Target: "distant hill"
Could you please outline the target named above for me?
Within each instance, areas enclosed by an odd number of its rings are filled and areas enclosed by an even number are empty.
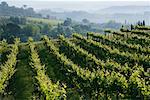
[[[44,16],[48,16],[47,15],[51,16],[55,16],[59,19],[63,19],[63,20],[67,18],[68,17],[73,19],[74,20],[78,21],[82,21],[82,19],[87,18],[87,19],[93,16],[93,15],[85,11],[65,11],[63,12],[53,11],[49,9],[47,10],[42,10],[38,12]]]
[[[6,3],[8,2],[1,2],[0,7],[0,16],[15,16],[30,17],[41,17],[41,15],[35,12],[33,8],[29,7],[26,6],[28,5],[23,5],[23,7],[19,8],[14,6],[10,6]]]
[[[106,8],[98,11],[94,13],[90,13],[85,11],[67,11],[61,12],[53,11],[49,9],[50,10],[42,10],[38,12],[45,16],[47,15],[52,16],[54,16],[59,19],[66,19],[67,17],[71,18],[76,21],[83,21],[81,20],[85,18],[91,21],[92,22],[98,23],[102,23],[109,22],[111,20],[115,20],[117,22],[125,23],[125,21],[129,24],[134,24],[140,20],[145,20],[147,25],[149,25],[150,23],[150,12],[149,14],[150,10],[150,7],[148,6],[115,6],[107,8]]]
[[[69,11],[62,8],[53,9],[49,9],[45,10],[46,9],[40,10],[42,11],[35,12],[33,8],[26,6],[28,5],[24,5],[21,7],[9,6],[6,2],[2,2],[0,5],[0,16],[20,16],[25,17],[44,18],[54,20],[60,20],[58,19],[65,20],[66,18],[70,18],[75,21],[80,21],[80,23],[83,19],[87,19],[91,22],[98,23],[105,23],[113,20],[119,23],[123,23],[126,21],[131,23],[134,24],[138,21],[141,20],[145,20],[147,25],[150,25],[150,6],[136,6],[132,5],[128,6],[114,6],[107,8],[99,10],[95,12],[90,13],[92,12],[80,11]],[[38,21],[38,20],[39,19],[35,20]],[[48,22],[47,20],[46,22]]]
[[[102,9],[97,12],[102,13],[110,13],[108,14],[117,13],[133,13],[131,14],[136,13],[142,13],[148,11],[150,11],[150,6],[136,6],[132,5],[134,6],[113,6],[108,8]]]

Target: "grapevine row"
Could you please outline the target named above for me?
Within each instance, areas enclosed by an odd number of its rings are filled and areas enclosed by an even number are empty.
[[[116,66],[116,68],[123,68],[121,69],[121,72],[128,70],[129,73],[129,70],[132,71],[132,68],[129,68],[128,64],[126,62],[125,65],[121,65],[119,63],[117,63],[119,61],[115,62],[113,61],[113,62],[111,62],[112,60],[109,60],[109,58],[108,58],[107,54],[104,55],[104,56],[107,56],[108,59],[108,62],[105,62],[106,66],[108,65],[109,66],[110,65],[110,66],[113,65]],[[94,43],[97,43],[93,41],[88,41],[88,39],[83,38],[81,35],[78,34],[74,34],[74,37],[79,38],[81,39],[81,42],[80,43],[82,42],[82,40],[84,41],[84,40],[87,41],[87,43],[89,43],[92,44],[92,42]],[[144,76],[147,77],[149,76],[147,72],[144,72],[143,68],[142,68],[138,65],[139,68],[141,68],[140,71],[145,74]],[[80,50],[78,49],[78,50],[76,50],[76,52],[79,52],[79,51],[84,51],[84,50]],[[91,48],[91,50],[94,49],[94,52],[96,52],[96,49],[93,48]],[[89,45],[83,44],[83,45],[88,46]],[[131,67],[133,67],[134,70],[133,64]],[[100,35],[98,34],[98,36]],[[64,44],[65,46],[67,46]],[[100,52],[101,54],[102,52]],[[89,47],[90,48],[91,46]],[[86,47],[85,47],[86,50]],[[83,55],[83,56],[86,57]],[[116,65],[119,65],[119,66]],[[76,35],[78,35],[76,36]],[[112,44],[113,45],[113,43]],[[80,44],[79,45],[80,46]],[[96,55],[98,55],[96,54]],[[119,67],[119,66],[121,66]],[[97,35],[96,35],[97,36]],[[103,36],[103,35],[102,35]],[[68,44],[69,44],[69,43]],[[77,43],[78,44],[78,43]],[[82,44],[81,44],[82,45]],[[74,47],[75,48],[75,47]],[[89,50],[88,50],[89,51]],[[93,52],[92,52],[93,53]],[[81,53],[80,53],[81,54]],[[94,53],[95,54],[95,53]],[[91,54],[92,55],[92,54]],[[101,56],[101,55],[100,55]],[[95,56],[94,56],[95,57]],[[110,57],[110,56],[109,57]],[[98,57],[99,58],[99,57]],[[87,58],[86,58],[87,59]],[[120,60],[120,59],[119,59]],[[100,61],[100,60],[99,60]],[[99,62],[100,63],[100,62]],[[102,63],[102,62],[101,62]],[[103,65],[103,64],[102,64]],[[137,65],[136,65],[137,66]],[[115,67],[114,68],[115,68]],[[143,75],[142,76],[143,76]]]
[[[59,54],[59,49],[53,45],[55,44],[50,40],[49,39],[47,36],[44,36],[44,40],[46,44],[46,45],[49,49],[49,51],[53,53],[56,57],[68,70],[68,72],[70,68],[77,73],[77,75],[84,79],[85,80],[89,80],[87,79],[92,80],[95,78],[95,73],[88,70],[89,69],[84,69],[80,67],[75,64],[69,59],[67,59],[67,57],[63,54]]]
[[[134,62],[138,62],[141,66],[142,64],[145,69],[149,68],[150,64],[150,57],[148,54],[147,56],[141,55],[137,55],[136,53],[132,54],[128,52],[120,52],[118,49],[114,48],[115,49],[108,47],[110,46],[104,45],[101,43],[96,42],[90,39],[87,39],[85,38],[81,35],[77,34],[73,34],[73,37],[77,38],[75,39],[82,41],[79,43],[83,43],[84,45],[84,43],[92,49],[93,48],[95,49],[93,50],[98,50],[98,49],[103,51],[105,52],[103,56],[106,57],[110,57],[116,61],[120,62],[124,61],[124,63],[129,62],[132,64]]]
[[[8,80],[13,76],[16,70],[15,71],[15,66],[17,62],[17,55],[19,51],[18,50],[18,45],[20,41],[18,40],[20,39],[15,39],[15,43],[12,45],[11,52],[7,57],[8,59],[5,63],[0,66],[0,94],[3,94],[5,90],[5,88],[6,88],[8,84]]]
[[[6,49],[7,45],[7,44],[6,40],[2,40],[1,42],[0,40],[0,54]]]
[[[150,30],[150,27],[148,26],[136,26],[136,29],[141,30]]]
[[[131,34],[135,34],[148,37],[149,39],[150,37],[150,33],[142,30],[133,30],[132,29]]]
[[[139,44],[144,47],[146,47],[149,46],[150,42],[150,40],[146,37],[140,37],[136,35],[126,33],[118,32],[112,32],[114,38],[116,34],[118,36],[120,36],[115,39],[120,39],[127,42],[128,43],[135,44]],[[150,47],[148,47],[148,48],[149,48]]]
[[[79,66],[78,66],[75,64],[70,60],[63,54],[59,54],[59,49],[54,46],[53,42],[46,37],[45,36],[45,40],[47,47],[48,47],[50,52],[53,53],[60,62],[61,63],[62,63],[65,68],[69,70],[67,71],[74,73],[74,72],[76,73],[78,77],[82,78],[83,80],[87,80],[88,82],[88,80],[93,83],[96,78],[97,80],[95,84],[97,85],[94,85],[94,82],[92,85],[96,86],[101,84],[106,83],[105,85],[107,86],[101,87],[102,89],[103,87],[103,91],[107,91],[108,90],[104,87],[111,88],[114,83],[122,89],[127,89],[128,85],[126,78],[124,76],[117,72],[117,73],[114,71],[109,72],[109,71],[103,69],[99,70],[93,71],[88,70],[88,68],[84,69]],[[124,91],[119,91],[122,92]],[[114,91],[116,91],[115,89]]]
[[[148,84],[150,83],[148,81],[150,80],[145,80],[145,79],[142,74],[144,71],[142,67],[138,66],[136,67],[131,68],[133,69],[132,73],[133,72],[130,77],[128,81],[129,81],[129,89],[130,87],[129,91],[131,91],[133,88],[132,85],[136,86],[137,85],[136,89],[137,88],[139,88],[142,92],[143,95],[148,96],[150,93],[150,89]],[[100,47],[100,45],[96,44],[98,45],[94,44],[97,42],[93,42],[95,41],[85,39],[85,38],[78,34],[74,34],[73,36],[79,40],[86,42],[86,44],[91,46]],[[146,73],[146,78],[148,76],[146,72],[145,75]],[[132,88],[132,89],[130,88],[131,86]],[[142,87],[140,88],[138,87]],[[130,95],[132,95],[131,93]],[[144,89],[146,90],[143,90]]]
[[[60,36],[60,40],[61,40],[63,46],[67,47],[67,48],[71,50],[66,51],[70,53],[70,52],[72,53],[68,55],[71,56],[76,56],[74,57],[79,58],[80,61],[81,59],[80,65],[83,65],[85,67],[86,65],[89,69],[94,70],[96,69],[97,71],[100,67],[100,69],[104,69],[105,68],[107,70],[113,70],[126,73],[130,70],[130,71],[132,70],[128,67],[127,63],[125,66],[121,65],[116,62],[112,61],[109,60],[105,62],[99,59],[98,59],[93,55],[89,53],[87,53],[89,52],[83,49],[79,47],[81,46],[78,46],[73,43],[72,43],[68,40],[63,37],[65,36]],[[76,60],[78,59],[72,58]],[[78,60],[77,62],[79,62]]]
[[[110,38],[107,36],[101,34],[87,33],[87,36],[90,36],[87,38],[91,37],[93,41],[94,40],[99,41],[100,43],[100,41],[104,44],[106,44],[110,46],[113,46],[120,49],[121,50],[126,51],[126,50],[133,53],[135,52],[140,53],[142,54],[143,52],[145,55],[150,54],[150,49],[146,48],[143,47],[139,45],[135,45],[126,43],[126,41],[116,40],[112,40],[114,39]]]
[[[89,53],[83,49],[78,46],[77,46],[69,41],[70,40],[65,39],[64,36],[60,36],[61,43],[62,42],[64,43],[61,45],[65,45],[63,46],[70,48],[68,49],[72,49],[72,51],[68,50],[67,52],[72,52],[74,53],[68,56],[70,56],[76,54],[74,55],[78,57],[76,58],[84,57],[84,59],[88,61],[84,62],[83,63],[86,64],[89,62],[94,62],[89,64],[91,64],[91,69],[93,68],[97,69],[95,68],[99,67],[97,68],[101,67],[100,71],[101,70],[106,70],[104,71],[111,69],[114,71],[119,73],[120,72],[124,72],[124,77],[125,75],[127,79],[130,78],[129,80],[132,82],[133,82],[132,78],[135,73],[133,72],[136,71],[140,74],[139,75],[135,77],[138,78],[140,77],[141,78],[137,84],[139,84],[139,86],[142,82],[143,86],[146,82],[145,77],[141,77],[143,76],[142,73],[146,74],[148,73],[144,73],[144,71],[142,67],[138,66],[137,65],[132,68],[134,69],[129,68],[127,64],[124,67],[122,64],[122,66],[115,62],[113,62],[109,61],[104,63],[103,61],[99,60],[93,55]],[[147,85],[146,87],[142,86],[143,88],[147,88]],[[118,70],[113,70],[115,69],[120,69]],[[146,92],[147,94],[147,91],[143,92],[145,93]],[[80,57],[78,56],[79,54],[80,56]],[[147,74],[146,78],[148,76]],[[89,69],[88,65],[87,66]],[[82,64],[82,60],[81,62]]]
[[[30,48],[31,60],[30,64],[36,74],[35,78],[37,79],[39,86],[39,87],[42,92],[43,94],[44,92],[45,98],[47,100],[53,100],[63,98],[65,98],[66,90],[65,92],[65,87],[61,87],[58,81],[56,84],[52,82],[46,74],[45,72],[44,65],[41,65],[40,59],[38,54],[36,50],[35,51],[35,46],[32,42],[32,39],[30,38],[29,46]]]
[[[124,38],[125,39],[135,39],[144,41],[149,42],[149,38],[145,36],[141,35],[143,36],[138,36],[137,34],[133,34],[124,32],[116,31],[112,31],[109,33],[113,33],[112,34],[120,36]]]

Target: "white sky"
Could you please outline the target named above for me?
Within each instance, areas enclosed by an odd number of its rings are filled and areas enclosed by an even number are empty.
[[[150,0],[0,0],[1,1],[150,1]]]
[[[9,2],[7,3],[12,6],[14,5],[20,7],[25,4],[26,5],[29,7],[32,7],[36,9],[36,10],[41,9],[54,9],[59,8],[59,9],[61,8],[67,10],[83,10],[87,11],[92,10],[90,11],[95,10],[96,10],[109,7],[112,6],[126,6],[130,5],[143,6],[150,6],[150,0],[116,0],[118,1],[114,0],[0,0],[0,2],[3,1]]]

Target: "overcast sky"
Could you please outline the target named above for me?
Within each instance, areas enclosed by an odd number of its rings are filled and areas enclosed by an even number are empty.
[[[150,6],[150,0],[144,0],[146,1],[140,0],[116,0],[118,1],[112,0],[0,0],[0,2],[3,1],[9,2],[7,3],[12,6],[13,5],[20,7],[25,4],[25,5],[29,5],[27,6],[32,7],[36,9],[36,10],[43,9],[56,9],[61,8],[65,10],[82,10],[89,11],[96,10],[109,7],[112,6],[125,6],[129,5],[144,6]]]

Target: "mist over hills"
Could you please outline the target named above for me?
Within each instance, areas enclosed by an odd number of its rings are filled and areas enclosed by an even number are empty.
[[[7,3],[11,6],[5,8],[9,8],[8,9],[2,10],[5,7],[1,7],[0,11],[0,15],[11,15],[16,16],[14,15],[20,14],[17,16],[24,16],[25,13],[28,16],[35,16],[33,17],[39,16],[40,18],[40,14],[43,17],[50,16],[50,18],[59,19],[65,20],[67,18],[71,18],[76,21],[81,21],[86,18],[87,19],[91,22],[98,23],[105,23],[111,21],[109,20],[113,20],[120,23],[124,23],[133,24],[140,20],[145,20],[146,22],[146,24],[150,25],[150,9],[149,2],[70,2],[72,1],[66,2],[56,2],[36,1],[31,2],[27,1],[18,1],[14,0],[14,2],[11,1],[13,0],[8,0],[9,2]],[[23,5],[27,5],[28,9],[22,7]],[[17,11],[15,14],[15,6]],[[30,12],[28,13],[26,12],[30,10]]]
[[[114,13],[128,13],[126,14],[130,13],[132,14],[135,13],[143,13],[147,11],[150,11],[150,6],[139,6],[131,5],[133,6],[129,5],[131,6],[113,6],[99,10],[100,13],[107,13],[111,14]]]
[[[85,18],[91,21],[92,22],[98,23],[102,23],[107,22],[111,20],[115,20],[117,22],[125,23],[125,21],[130,24],[131,23],[135,23],[139,20],[146,20],[147,24],[150,24],[150,12],[149,14],[150,10],[150,6],[133,6],[135,5],[131,6],[132,5],[128,6],[114,6],[102,9],[99,10],[92,13],[91,12],[83,11],[64,11],[60,12],[53,10],[42,10],[38,12],[45,16],[48,15],[56,16],[57,18],[62,19],[66,19],[68,17],[74,19],[72,20],[81,21]]]

